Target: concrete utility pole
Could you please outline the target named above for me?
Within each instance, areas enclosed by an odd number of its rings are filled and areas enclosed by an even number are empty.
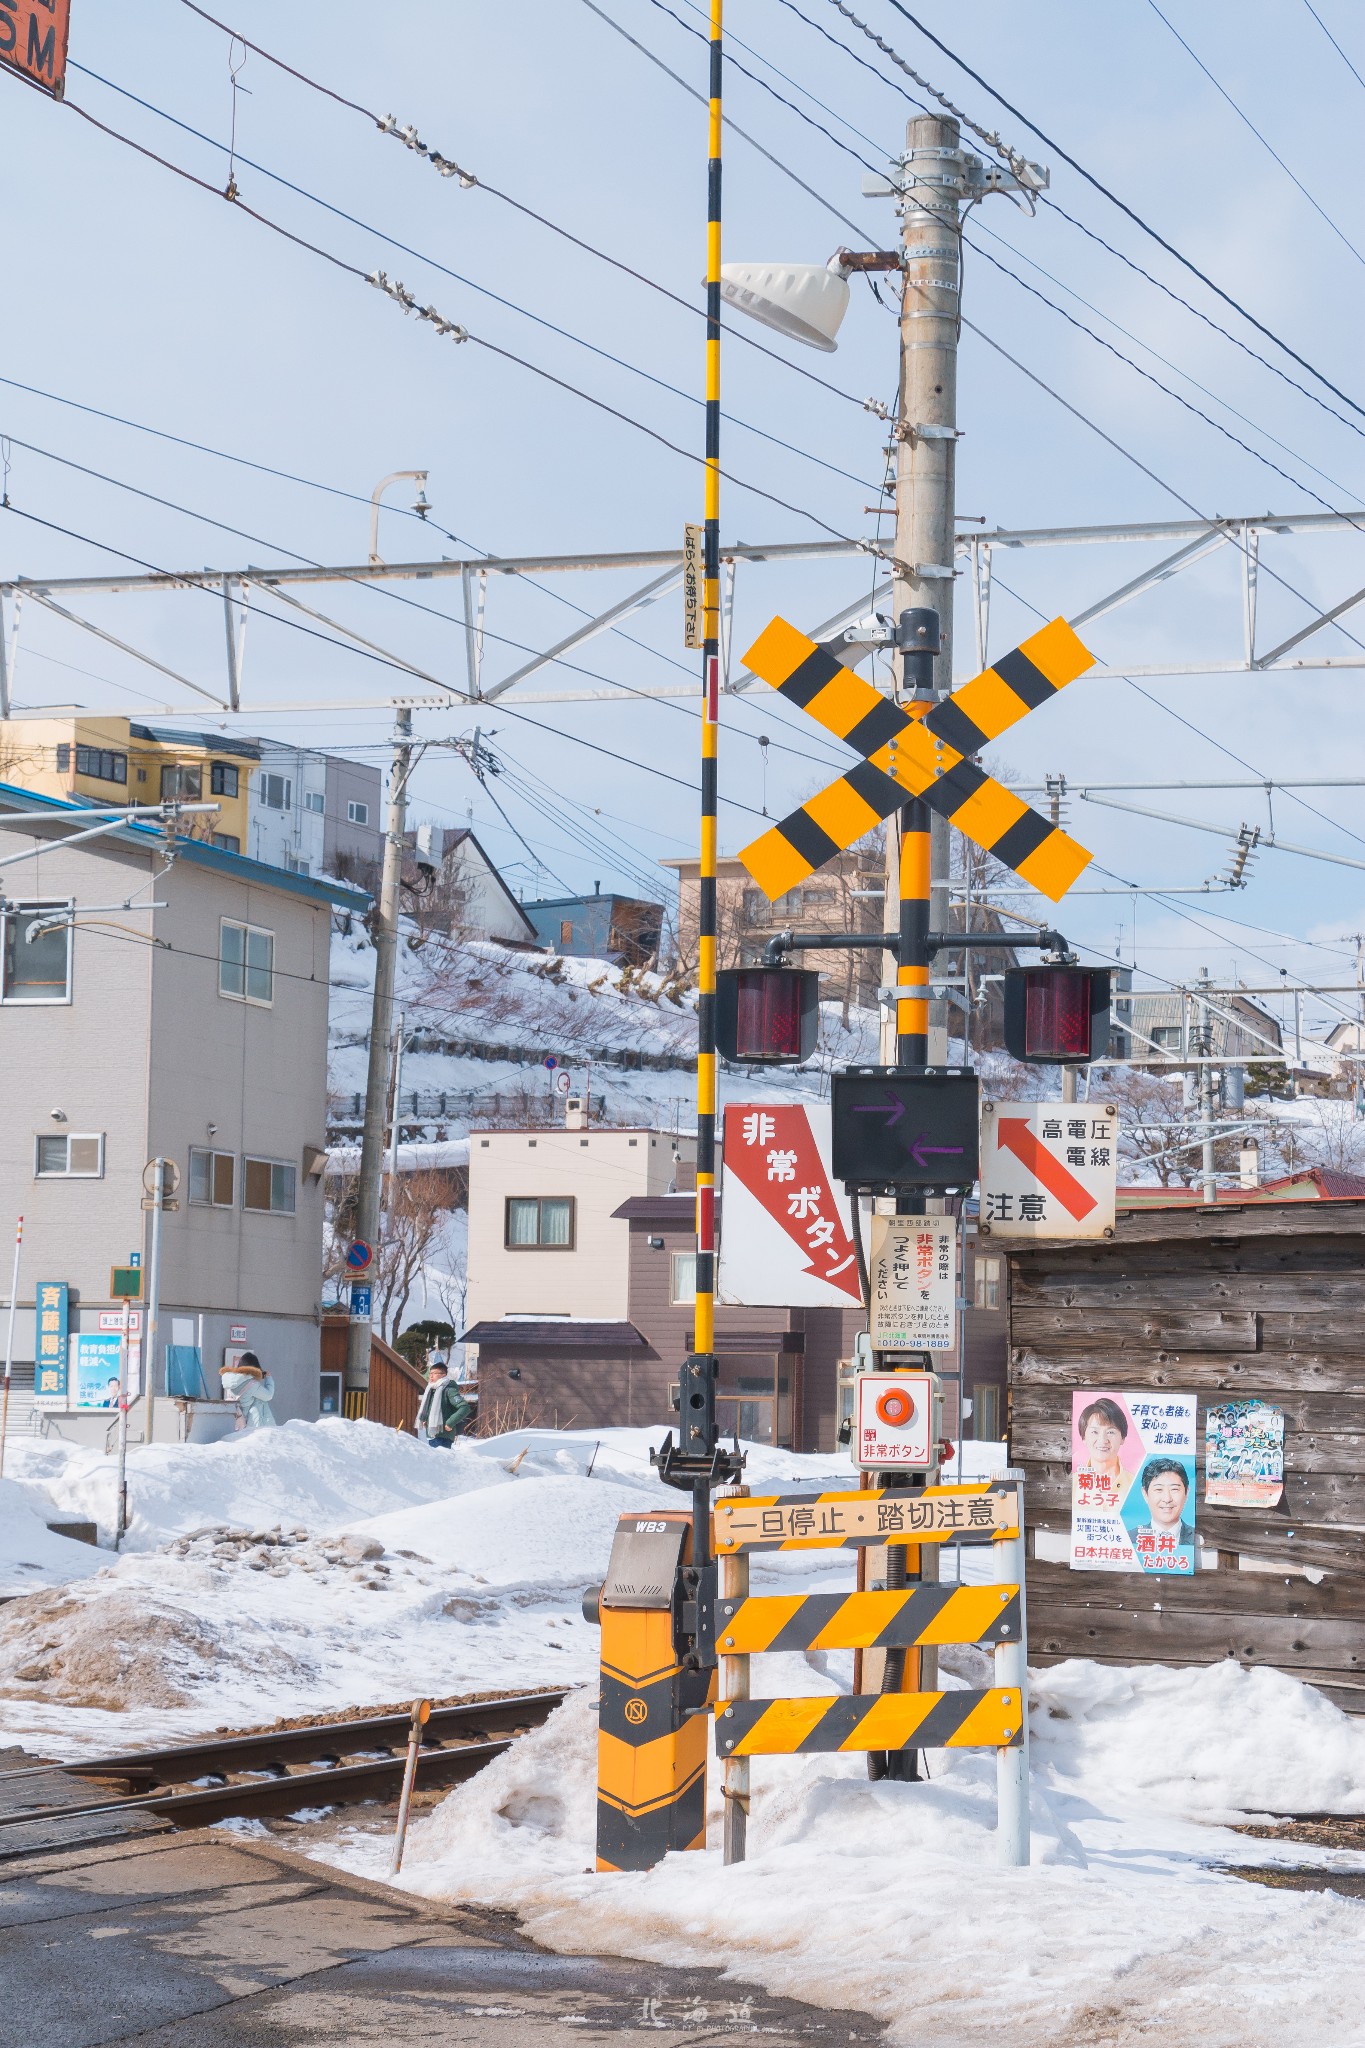
[[[893,583],[893,620],[912,607],[937,611],[941,649],[935,670],[935,694],[948,694],[952,688],[957,360],[960,311],[960,202],[967,189],[967,164],[956,119],[920,115],[908,122],[901,204],[904,265],[900,328],[901,398],[897,422],[895,555],[899,564]],[[936,815],[930,825],[930,927],[940,931],[948,929],[949,825]],[[930,1005],[927,1063],[944,1064],[947,1056],[947,1003]],[[889,910],[900,898],[900,833],[887,829],[885,902]],[[884,1064],[896,1064],[895,1008],[883,1012],[881,1057]],[[884,955],[883,983],[891,987],[897,980],[895,959]],[[898,675],[895,690],[898,699],[910,694]]]
[[[405,708],[397,713],[398,729],[390,775],[388,815],[379,903],[374,917],[375,981],[370,1031],[366,1096],[354,1235],[378,1251],[389,1062],[394,1020],[394,998],[408,782],[412,763],[412,716]],[[345,1385],[349,1391],[369,1387],[371,1322],[350,1321]],[[373,1282],[375,1265],[364,1276]]]

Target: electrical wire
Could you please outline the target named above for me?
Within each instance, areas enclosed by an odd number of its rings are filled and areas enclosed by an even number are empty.
[[[1157,0],[1147,0],[1150,8],[1224,100],[1336,236],[1360,263],[1365,267],[1365,257],[1236,101],[1157,4]]]
[[[1365,79],[1353,63],[1312,4],[1312,0],[1303,0],[1303,4],[1346,67],[1361,86],[1365,89]]]

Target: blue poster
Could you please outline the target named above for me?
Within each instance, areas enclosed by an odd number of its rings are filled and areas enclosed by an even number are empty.
[[[117,1413],[119,1392],[121,1335],[81,1333],[70,1338],[69,1349],[72,1360],[71,1376],[72,1386],[70,1404],[75,1409],[102,1409]]]
[[[67,1284],[38,1282],[35,1293],[35,1400],[65,1406],[68,1396],[68,1314],[69,1292]]]

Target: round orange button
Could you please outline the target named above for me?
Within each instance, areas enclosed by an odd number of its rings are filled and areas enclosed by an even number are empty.
[[[878,1419],[889,1427],[898,1428],[910,1423],[915,1411],[913,1399],[907,1391],[901,1388],[889,1388],[877,1397],[875,1411]]]

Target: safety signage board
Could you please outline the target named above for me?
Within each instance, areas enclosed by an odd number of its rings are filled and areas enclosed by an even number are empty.
[[[854,1380],[855,1400],[854,1427],[850,1447],[855,1465],[867,1470],[896,1467],[926,1471],[935,1461],[935,1375],[927,1372],[859,1373]]]
[[[684,528],[683,571],[684,645],[691,649],[701,649],[704,643],[703,597],[704,593],[704,527],[689,523]]]
[[[142,1323],[142,1310],[103,1310],[98,1312],[97,1323],[99,1332],[121,1332],[125,1325],[132,1334],[140,1334]]]
[[[957,1326],[956,1220],[937,1216],[899,1215],[872,1217],[869,1265],[870,1307],[870,1339],[873,1351],[955,1350]]]
[[[0,61],[58,100],[64,95],[69,27],[70,0],[6,0],[0,11]]]
[[[850,1198],[831,1175],[832,1123],[828,1104],[729,1104],[724,1111],[722,1220],[718,1291],[722,1304],[761,1306],[862,1306],[862,1296],[853,1241]]]
[[[346,1263],[349,1269],[356,1272],[362,1272],[370,1266],[373,1256],[372,1246],[364,1240],[357,1238],[350,1243],[346,1253]]]
[[[786,1496],[772,1495],[717,1501],[712,1516],[713,1547],[717,1555],[771,1549],[810,1549],[978,1538],[987,1541],[1019,1533],[1019,1497],[1008,1482],[968,1482],[955,1485],[928,1486],[916,1492],[875,1489]]]
[[[981,1234],[1006,1238],[1079,1239],[1114,1235],[1120,1125],[1116,1108],[1103,1102],[1063,1103],[1054,1102],[983,1103],[981,1127]]]

